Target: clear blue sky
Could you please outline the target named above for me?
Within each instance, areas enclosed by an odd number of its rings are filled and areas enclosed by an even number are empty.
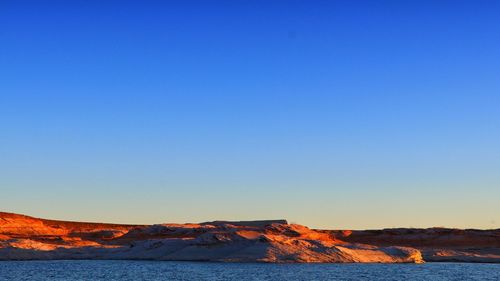
[[[422,227],[435,226],[500,228],[500,6],[499,1],[366,1],[0,1],[0,210],[51,218],[134,223],[194,222],[218,219],[252,219],[281,218],[315,227],[331,228]]]

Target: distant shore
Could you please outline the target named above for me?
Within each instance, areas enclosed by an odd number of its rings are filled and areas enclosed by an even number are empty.
[[[465,262],[500,263],[500,229],[485,230],[437,228],[420,229],[408,228],[373,230],[317,230],[296,224],[290,224],[285,220],[243,221],[235,222],[219,221],[191,224],[132,225],[48,220],[12,213],[0,212],[0,260],[114,259],[237,262],[313,263],[412,263],[435,262]]]

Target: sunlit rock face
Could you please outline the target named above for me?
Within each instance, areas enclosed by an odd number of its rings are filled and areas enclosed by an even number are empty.
[[[284,220],[236,222],[217,221],[195,224],[122,225],[115,224],[83,223],[46,220],[8,213],[0,213],[0,260],[33,259],[135,259],[243,262],[359,262],[397,263],[419,263],[424,261],[420,247],[403,243],[382,243],[373,239],[373,235],[363,236],[357,232],[343,231],[312,230],[305,226],[294,224],[289,224]],[[456,253],[442,250],[428,256],[440,256],[442,261]],[[430,249],[425,248],[423,253],[430,253]],[[458,257],[464,256],[462,251]]]
[[[373,245],[380,247],[395,245],[419,249],[425,261],[470,262],[483,262],[500,263],[500,229],[481,230],[471,229],[431,228],[426,229],[404,228],[390,229],[354,231],[337,230],[339,231],[325,231],[343,241],[350,243],[361,243]]]

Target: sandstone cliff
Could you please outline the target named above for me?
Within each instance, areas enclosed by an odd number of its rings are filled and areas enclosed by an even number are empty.
[[[420,263],[426,259],[435,261],[446,260],[480,261],[471,259],[471,254],[463,250],[480,246],[476,253],[476,259],[482,250],[487,250],[487,255],[481,255],[482,261],[498,262],[498,231],[487,237],[477,237],[477,233],[466,230],[473,238],[453,241],[467,248],[450,247],[450,242],[438,231],[435,238],[430,232],[427,237],[417,236],[404,230],[391,236],[384,230],[380,232],[366,232],[315,230],[296,224],[289,224],[284,220],[238,222],[217,221],[195,224],[128,225],[71,222],[39,219],[27,216],[0,212],[0,260],[39,259],[143,259],[166,260],[251,262],[345,262]],[[438,245],[421,244],[421,239],[434,241],[437,237],[449,242]]]
[[[349,231],[342,230],[334,231],[325,231],[338,239],[351,243],[364,243],[381,247],[393,245],[415,248],[420,250],[425,261],[441,261],[452,262],[456,261],[465,262],[485,262],[500,263],[500,229],[485,230],[469,229],[431,228],[426,229],[404,228],[396,229]]]

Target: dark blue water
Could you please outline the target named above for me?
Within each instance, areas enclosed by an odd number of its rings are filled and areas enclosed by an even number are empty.
[[[435,281],[450,280],[500,280],[500,264],[435,263],[419,264],[266,264],[244,263],[208,263],[186,262],[136,261],[9,261],[0,263],[0,280],[66,280],[161,280],[274,280],[406,280],[431,280]]]

